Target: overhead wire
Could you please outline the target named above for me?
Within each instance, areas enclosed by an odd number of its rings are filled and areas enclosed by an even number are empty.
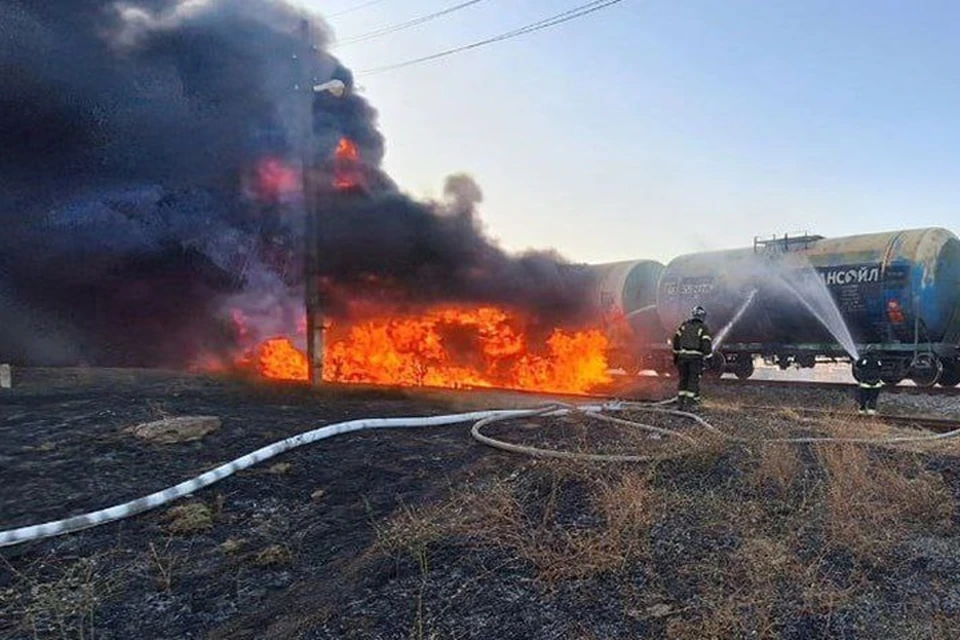
[[[389,26],[340,40],[335,43],[334,48],[366,41],[411,28],[451,14],[486,0],[467,0],[467,1],[436,11],[432,13]]]
[[[561,24],[587,15],[619,3],[624,0],[594,0],[571,9],[492,37],[432,54],[396,63],[360,70],[356,75],[371,75],[427,62],[442,58],[476,48],[514,38]]]
[[[385,0],[370,0],[340,11],[335,13],[325,15],[325,18],[332,18],[352,13],[359,10],[381,3]]]

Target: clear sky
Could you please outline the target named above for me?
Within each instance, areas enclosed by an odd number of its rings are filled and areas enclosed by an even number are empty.
[[[489,232],[510,250],[553,247],[572,260],[592,262],[647,257],[665,260],[684,252],[749,245],[754,236],[806,230],[828,236],[924,226],[943,226],[960,233],[960,2],[904,0],[625,0],[619,4],[557,27],[439,60],[357,79],[364,93],[380,113],[381,128],[387,138],[386,170],[412,195],[437,195],[447,174],[462,170],[475,176],[484,191],[483,217]],[[494,35],[581,4],[583,0],[487,0],[416,28],[333,50],[354,71],[405,60]],[[337,37],[344,39],[458,4],[459,0],[382,0],[371,7],[328,19]],[[357,6],[362,0],[299,0],[322,15]]]

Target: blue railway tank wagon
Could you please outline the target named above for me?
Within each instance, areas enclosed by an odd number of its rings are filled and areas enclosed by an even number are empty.
[[[745,378],[752,374],[754,356],[761,356],[785,368],[791,365],[811,368],[819,360],[848,358],[848,354],[829,330],[811,312],[800,296],[788,294],[773,274],[807,271],[820,279],[837,307],[859,351],[870,345],[884,357],[884,379],[892,385],[908,377],[921,386],[960,384],[960,241],[952,232],[937,227],[826,239],[820,236],[801,236],[754,243],[752,248],[683,255],[669,262],[663,271],[658,288],[657,309],[662,327],[673,327],[681,322],[694,304],[703,304],[710,313],[709,322],[715,333],[730,322],[754,290],[753,300],[722,342],[722,358],[714,359],[725,369]]]

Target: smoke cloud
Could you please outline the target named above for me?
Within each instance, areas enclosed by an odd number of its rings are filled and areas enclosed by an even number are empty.
[[[359,197],[344,202],[323,217],[320,253],[320,270],[348,292],[350,296],[336,295],[344,290],[336,287],[326,305],[338,313],[349,312],[343,304],[364,294],[390,298],[397,302],[421,304],[439,301],[496,303],[522,307],[533,312],[543,321],[554,324],[576,319],[585,303],[585,275],[578,280],[576,270],[561,270],[562,258],[553,252],[530,252],[517,256],[509,256],[485,237],[475,207],[482,199],[482,191],[471,178],[461,174],[447,178],[443,202],[421,203],[394,191],[385,190],[373,198]]]
[[[324,23],[283,2],[270,0],[138,0],[126,3],[98,0],[0,0],[0,311],[0,359],[27,364],[76,363],[184,367],[202,357],[229,356],[248,339],[296,331],[301,315],[304,231],[302,194],[289,183],[304,155],[323,166],[344,135],[357,146],[363,167],[363,190],[342,194],[316,186],[322,204],[318,248],[332,313],[351,313],[350,300],[380,296],[409,306],[445,302],[496,303],[522,307],[555,323],[573,320],[580,314],[586,283],[551,252],[509,256],[485,235],[476,212],[483,193],[467,175],[450,176],[442,202],[419,202],[403,194],[380,169],[385,143],[376,125],[376,111],[354,91],[352,73],[324,49],[331,38]],[[320,95],[309,112],[303,88],[335,78],[346,84],[346,95]],[[309,43],[302,32],[304,18],[309,18]]]

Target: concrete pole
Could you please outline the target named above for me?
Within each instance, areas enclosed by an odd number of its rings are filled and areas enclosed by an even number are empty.
[[[304,46],[300,59],[300,89],[305,110],[304,122],[305,126],[301,141],[302,177],[305,221],[304,230],[304,272],[308,375],[311,386],[319,386],[323,381],[324,323],[319,287],[318,248],[317,186],[313,178],[315,151],[313,110],[314,92],[314,79],[311,72],[314,61],[311,56],[314,50],[308,20],[303,20],[301,24],[301,34]]]

